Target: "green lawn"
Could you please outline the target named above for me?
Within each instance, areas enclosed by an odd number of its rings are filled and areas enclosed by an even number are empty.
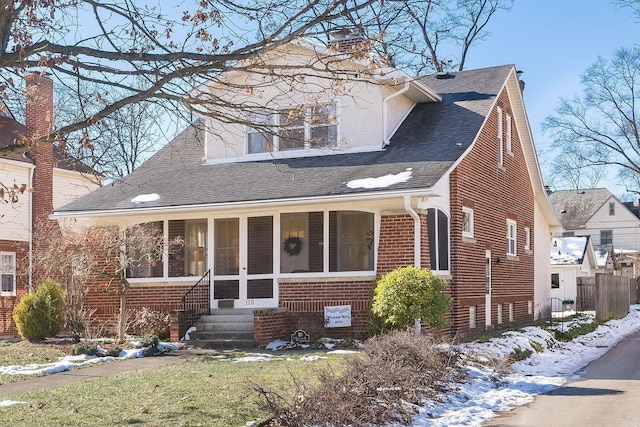
[[[286,393],[293,388],[293,377],[306,381],[315,381],[314,371],[325,366],[339,370],[346,356],[330,356],[326,359],[311,361],[302,361],[297,354],[279,357],[272,361],[240,363],[230,359],[196,358],[155,370],[147,370],[105,378],[94,379],[71,385],[54,388],[44,391],[11,396],[9,399],[28,403],[0,408],[0,417],[4,425],[59,426],[131,425],[210,426],[245,426],[248,421],[256,421],[256,425],[269,418],[269,414],[261,407],[258,395],[255,390],[256,385]]]

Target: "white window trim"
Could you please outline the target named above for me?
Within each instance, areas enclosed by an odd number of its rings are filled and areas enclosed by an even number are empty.
[[[509,303],[509,322],[514,322],[514,303]]]
[[[502,324],[503,322],[503,304],[497,304],[497,322],[498,324]]]
[[[506,116],[506,150],[508,153],[512,153],[512,119],[511,117],[508,113]]]
[[[527,251],[531,250],[531,246],[530,242],[531,236],[530,227],[524,227],[524,240],[525,238],[524,246],[524,250]]]
[[[473,238],[474,236],[474,211],[472,208],[464,207],[463,205],[462,209],[463,215],[463,220],[464,218],[464,214],[467,214],[469,217],[469,230],[467,231],[464,230],[464,221],[463,221],[463,225],[462,236],[464,237]]]
[[[470,306],[469,309],[469,328],[474,330],[477,326],[477,310],[476,306]]]
[[[12,273],[13,283],[13,287],[11,292],[6,292],[2,291],[0,286],[0,296],[17,296],[16,288],[17,290],[16,279],[16,252],[0,252],[0,260],[1,262],[2,257],[7,256],[7,255],[12,257]],[[5,273],[1,270],[3,266],[0,261],[0,283],[1,285],[1,278]]]
[[[498,165],[503,167],[504,163],[504,157],[503,134],[503,111],[501,107],[497,107],[497,131],[498,153]]]
[[[283,150],[280,150],[280,137],[277,132],[282,124],[280,122],[281,112],[295,108],[295,105],[283,106],[273,113],[267,116],[271,118],[271,123],[264,123],[276,127],[275,132],[272,136],[273,146],[273,151],[249,153],[249,134],[256,132],[254,128],[246,124],[244,139],[244,155],[248,157],[264,157],[265,155],[271,158],[277,153],[281,155],[276,157],[289,157],[283,153],[306,153],[303,155],[308,155],[326,151],[334,151],[338,148],[340,139],[340,117],[341,113],[339,103],[336,99],[331,101],[318,103],[317,105],[329,105],[333,107],[335,113],[336,141],[334,146],[311,148],[311,137],[312,129],[322,125],[316,124],[312,124],[310,120],[312,109],[315,105],[305,105],[304,124],[303,123],[305,137],[304,148]],[[282,130],[297,128],[296,126],[287,127],[282,126]],[[301,155],[294,155],[290,157],[296,157]],[[327,126],[331,126],[335,124],[327,124]]]
[[[506,234],[507,243],[506,250],[506,254],[509,256],[517,256],[517,222],[508,218],[506,222],[507,227]],[[511,235],[511,230],[513,230],[513,235]]]

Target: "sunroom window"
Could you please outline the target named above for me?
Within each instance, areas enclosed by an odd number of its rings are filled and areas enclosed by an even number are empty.
[[[154,278],[163,277],[163,263],[161,259],[156,259],[156,256],[147,253],[140,248],[133,248],[129,247],[127,250],[127,255],[130,261],[130,266],[127,270],[127,277],[132,278]],[[150,230],[154,229],[161,234],[163,230],[163,221],[158,221],[145,224]]]
[[[188,220],[169,220],[169,241],[179,237],[185,241],[179,248],[174,248],[169,255],[169,277],[197,276],[201,276],[207,271],[206,255],[207,223],[207,219],[192,219]]]
[[[446,213],[438,209],[430,208],[427,211],[427,227],[430,261],[430,269],[436,271],[449,271],[449,221]]]
[[[265,153],[276,151],[285,151],[334,147],[337,143],[338,131],[337,109],[334,103],[309,105],[304,105],[280,110],[277,114],[253,114],[247,119],[256,126],[247,130],[247,154]]]
[[[374,215],[370,213],[357,211],[330,211],[328,217],[328,225],[324,224],[325,212],[281,213],[280,222],[280,272],[288,273],[323,272],[325,248],[328,244],[328,256],[329,272],[364,271],[374,271]],[[328,227],[328,242],[323,240],[325,227]]]

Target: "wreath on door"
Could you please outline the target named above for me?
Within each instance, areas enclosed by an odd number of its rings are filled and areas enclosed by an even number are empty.
[[[301,251],[302,244],[302,240],[297,236],[289,235],[284,241],[283,245],[283,249],[285,253],[286,253],[290,256],[297,256]]]

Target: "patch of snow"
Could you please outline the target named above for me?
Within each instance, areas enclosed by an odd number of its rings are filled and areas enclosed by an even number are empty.
[[[406,182],[410,179],[412,175],[411,168],[409,168],[404,171],[397,174],[389,174],[384,176],[373,178],[366,178],[353,180],[346,183],[347,187],[352,188],[362,188],[366,189],[385,188],[395,184]]]
[[[0,401],[0,407],[5,407],[12,406],[20,404],[28,404],[29,402],[18,401],[6,400],[2,400],[4,401]]]
[[[150,202],[158,200],[161,197],[156,193],[152,193],[150,194],[145,194],[139,195],[130,200],[132,201],[131,202],[136,204],[141,203]]]
[[[280,340],[276,340],[267,344],[265,348],[267,350],[271,350],[273,351],[283,349],[287,347],[290,343],[286,341]]]
[[[189,334],[196,331],[197,330],[195,326],[192,326],[187,330],[183,339],[186,341],[188,341],[190,340],[190,336]]]

